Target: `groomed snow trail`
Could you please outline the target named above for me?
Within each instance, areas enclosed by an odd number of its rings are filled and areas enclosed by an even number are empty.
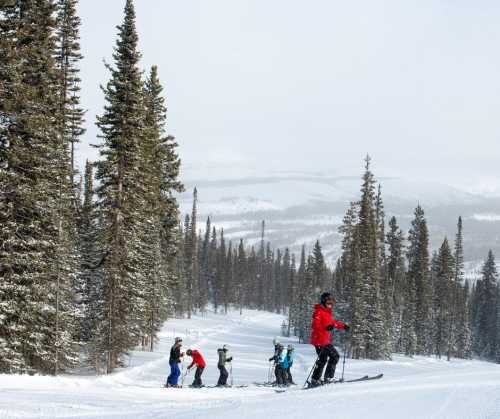
[[[398,419],[403,418],[500,419],[500,365],[477,361],[447,361],[421,357],[411,359],[396,355],[392,362],[347,360],[346,378],[354,378],[367,374],[384,373],[384,379],[372,382],[334,385],[307,391],[294,387],[279,395],[273,389],[253,386],[254,381],[266,381],[269,367],[268,359],[273,353],[272,340],[279,333],[282,316],[246,309],[241,317],[236,311],[226,315],[207,314],[190,319],[168,321],[162,331],[157,351],[153,353],[135,351],[130,360],[130,367],[120,370],[109,376],[86,376],[36,377],[0,375],[0,419],[23,418],[170,418],[175,419],[210,418],[230,419],[261,418],[306,419],[320,415],[337,419]],[[230,345],[230,352],[233,357],[234,384],[250,384],[249,388],[231,389],[165,389],[161,387],[168,374],[168,351],[176,335],[184,337],[184,348],[193,347],[200,349],[208,363],[203,378],[206,385],[215,385],[218,376],[216,349],[224,344]],[[296,347],[296,360],[293,370],[295,381],[302,385],[315,358],[312,346],[296,344],[296,340],[283,338],[284,343],[293,342]],[[190,384],[193,374],[186,379],[185,384]]]

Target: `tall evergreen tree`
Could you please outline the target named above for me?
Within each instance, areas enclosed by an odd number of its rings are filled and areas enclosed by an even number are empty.
[[[435,261],[435,271],[436,273],[434,285],[433,306],[433,328],[432,326],[433,338],[434,354],[440,358],[443,354],[448,352],[450,343],[449,328],[452,306],[452,296],[451,292],[452,288],[454,271],[454,262],[451,250],[446,237]]]
[[[103,291],[102,322],[99,326],[99,341],[95,344],[106,357],[106,371],[110,372],[121,363],[121,356],[134,346],[141,337],[141,315],[135,311],[141,308],[145,281],[143,274],[138,268],[143,261],[139,252],[141,244],[139,238],[142,232],[143,220],[141,211],[144,194],[142,178],[139,174],[141,159],[141,143],[145,129],[143,84],[138,64],[140,57],[135,21],[135,12],[132,0],[127,0],[124,11],[125,17],[122,25],[118,26],[118,38],[113,56],[115,66],[107,65],[112,77],[104,89],[106,104],[103,115],[99,116],[97,124],[101,131],[103,143],[99,145],[101,160],[96,163],[96,178],[99,182],[97,205],[102,221],[99,237],[99,244],[104,253],[101,268],[104,280]]]
[[[69,246],[67,218],[60,218],[68,189],[66,171],[60,169],[68,160],[59,130],[58,73],[55,60],[56,48],[54,33],[56,28],[55,4],[50,0],[2,3],[0,23],[2,64],[0,68],[0,188],[3,192],[0,196],[0,275],[2,279],[0,287],[0,316],[4,319],[0,328],[0,369],[7,372],[36,371],[56,374],[74,364],[76,360],[75,331],[76,321],[73,290],[75,275],[72,250]]]
[[[498,307],[498,276],[496,264],[494,256],[491,250],[490,250],[482,268],[482,276],[476,286],[476,291],[477,295],[476,299],[477,309],[474,336],[476,343],[476,351],[478,355],[487,359],[495,359],[497,352],[497,346],[498,331],[497,327]]]
[[[402,230],[398,226],[396,218],[392,217],[389,222],[389,230],[386,236],[386,241],[388,248],[386,276],[387,280],[385,292],[390,296],[389,300],[391,305],[391,324],[390,328],[393,332],[392,338],[393,342],[393,350],[397,352],[403,352],[402,338],[403,332],[403,314],[405,306],[405,273],[406,269],[405,265],[403,249],[404,238]]]
[[[71,184],[75,186],[74,174],[76,170],[75,165],[75,144],[79,142],[79,138],[85,131],[83,127],[84,112],[80,105],[80,89],[79,64],[82,58],[80,50],[79,33],[81,21],[77,13],[78,0],[58,0],[57,27],[57,48],[56,59],[59,72],[60,81],[59,85],[61,128],[61,133],[65,143],[69,148],[69,172],[71,179]]]
[[[409,244],[407,255],[408,261],[408,281],[414,284],[416,295],[416,315],[414,328],[416,335],[416,354],[429,354],[431,350],[429,335],[426,326],[430,323],[431,301],[431,290],[429,282],[429,239],[424,210],[418,205],[414,213],[415,217],[411,224],[408,240]]]

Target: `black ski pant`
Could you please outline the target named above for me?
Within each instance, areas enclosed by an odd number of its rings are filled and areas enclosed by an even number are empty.
[[[195,387],[200,387],[202,386],[202,382],[201,377],[204,370],[204,368],[197,366],[194,379],[192,386]]]
[[[336,366],[338,362],[340,357],[336,349],[332,344],[321,346],[315,346],[316,352],[318,354],[318,358],[312,377],[312,379],[317,381],[320,380],[325,366],[326,364],[326,370],[324,376],[324,380],[333,379],[335,372]]]
[[[292,384],[294,384],[293,378],[291,372],[291,367],[288,367],[286,370],[286,375],[287,383]]]
[[[275,371],[276,377],[276,381],[277,385],[286,385],[287,383],[287,370],[280,365],[278,364],[276,364]]]
[[[228,374],[229,376],[227,369],[224,367],[226,366],[218,366],[219,372],[220,370],[220,375],[217,384],[219,386],[224,386],[227,384]]]

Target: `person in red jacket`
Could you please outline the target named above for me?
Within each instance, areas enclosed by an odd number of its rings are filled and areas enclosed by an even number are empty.
[[[195,376],[192,386],[193,387],[199,388],[203,386],[201,376],[206,366],[205,360],[199,351],[190,349],[185,352],[188,356],[192,357],[192,362],[187,369],[189,370],[196,365],[196,369]]]
[[[322,384],[321,378],[325,365],[327,365],[324,376],[324,382],[330,382],[333,380],[337,363],[339,359],[339,355],[332,343],[331,332],[334,328],[348,331],[350,327],[342,322],[333,319],[332,313],[335,302],[336,302],[331,293],[325,292],[320,296],[320,304],[315,304],[312,320],[310,343],[315,346],[318,357],[312,376],[310,386],[317,386]]]

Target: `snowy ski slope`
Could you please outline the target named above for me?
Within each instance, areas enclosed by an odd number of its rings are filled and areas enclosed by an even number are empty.
[[[36,377],[0,375],[0,418],[138,418],[170,418],[181,419],[204,418],[237,419],[254,418],[272,419],[276,418],[297,419],[324,417],[339,419],[396,419],[403,418],[500,419],[500,365],[476,361],[447,361],[419,357],[411,359],[396,355],[393,362],[347,361],[346,376],[352,378],[367,374],[385,373],[381,381],[335,385],[302,392],[297,386],[280,395],[272,389],[253,386],[240,389],[165,389],[161,387],[168,373],[168,350],[175,335],[183,336],[186,346],[199,348],[206,358],[208,365],[203,377],[205,384],[214,385],[218,375],[216,364],[216,349],[225,343],[230,345],[233,362],[234,384],[249,384],[267,379],[269,364],[267,360],[272,354],[272,340],[279,332],[282,317],[273,314],[246,310],[242,316],[234,312],[227,316],[208,314],[204,317],[197,316],[190,320],[174,320],[167,323],[161,334],[161,341],[155,353],[135,351],[132,355],[129,367],[108,376],[88,376]],[[297,345],[297,354],[293,373],[298,384],[303,382],[314,359],[314,349],[307,345]],[[193,379],[189,376],[186,385]]]

